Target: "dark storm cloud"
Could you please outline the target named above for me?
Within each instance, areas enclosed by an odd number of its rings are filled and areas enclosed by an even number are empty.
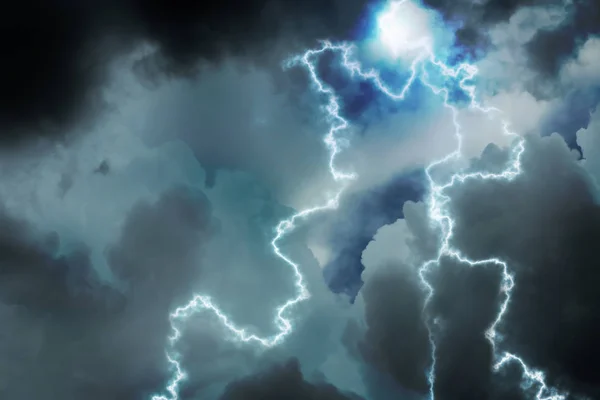
[[[183,286],[193,284],[193,278],[196,273],[194,266],[196,244],[205,242],[218,228],[211,215],[210,203],[203,193],[182,187],[165,193],[156,204],[139,204],[130,212],[119,243],[111,249],[108,258],[114,274],[130,284],[130,293],[135,294],[143,287],[142,294],[150,296],[152,301],[157,301],[158,297],[165,296],[164,305],[168,306],[175,293],[187,294]]]
[[[24,224],[3,219],[1,242],[0,318],[3,326],[12,327],[0,348],[2,375],[9,378],[0,385],[2,398],[119,399],[135,399],[161,388],[167,376],[163,351],[169,328],[166,316],[177,293],[187,291],[199,272],[194,256],[201,245],[215,230],[208,201],[200,194],[181,187],[166,193],[154,204],[140,204],[134,207],[126,221],[120,240],[109,252],[110,266],[128,287],[123,293],[101,285],[92,273],[86,253],[79,251],[57,258],[52,255],[57,247],[56,237],[47,244],[35,242]]]
[[[600,208],[595,201],[597,194],[589,177],[574,160],[574,156],[556,135],[545,139],[529,137],[523,161],[524,174],[512,182],[470,182],[452,192],[457,227],[454,244],[472,258],[479,259],[498,257],[508,262],[515,275],[516,285],[508,313],[500,329],[505,338],[501,348],[521,355],[532,366],[548,372],[549,382],[571,392],[597,397],[600,393],[596,378],[600,373],[596,361],[600,355],[596,342],[600,329],[600,322],[595,311],[600,307],[600,297],[597,290],[599,275],[596,246],[600,233]],[[438,382],[436,391],[449,398],[482,398],[491,389],[489,369],[492,361],[490,345],[483,340],[483,333],[497,312],[501,299],[498,292],[500,273],[493,265],[481,268],[471,268],[445,261],[431,275],[436,291],[431,306],[431,314],[438,319]],[[477,165],[498,168],[498,151],[487,151]],[[505,378],[506,384],[495,386],[502,389],[500,398],[515,390],[514,382]],[[518,376],[518,371],[512,370],[511,374]]]
[[[333,292],[347,294],[353,302],[362,285],[361,275],[364,269],[361,258],[364,250],[372,240],[378,229],[385,225],[390,224],[403,217],[402,205],[407,201],[417,201],[422,198],[425,188],[425,177],[422,169],[402,175],[379,187],[358,193],[343,199],[340,206],[333,219],[333,228],[329,239],[335,256],[324,268],[324,275],[329,286]]]
[[[107,79],[108,65],[115,56],[132,49],[142,41],[157,45],[157,51],[146,55],[138,65],[141,72],[174,76],[189,76],[197,72],[200,61],[217,62],[229,55],[247,57],[255,61],[266,62],[265,52],[272,51],[278,40],[289,39],[291,52],[298,43],[309,43],[320,37],[343,37],[349,34],[363,11],[364,1],[314,0],[304,1],[268,0],[203,2],[197,1],[136,0],[79,2],[68,0],[16,2],[3,15],[0,31],[2,93],[0,97],[0,130],[4,145],[18,143],[27,138],[41,136],[62,137],[68,129],[94,115],[104,106],[100,89]]]
[[[468,185],[455,199],[459,227],[455,242],[471,256],[480,257],[485,254],[498,256],[508,261],[517,275],[512,306],[501,329],[506,336],[506,346],[522,355],[534,365],[547,370],[553,383],[561,383],[594,397],[599,396],[600,388],[595,379],[600,373],[596,360],[600,354],[595,342],[600,332],[600,321],[595,311],[600,307],[600,299],[596,284],[600,278],[595,244],[600,234],[600,208],[596,202],[597,192],[590,179],[557,137],[553,136],[547,139],[529,138],[524,159],[525,174],[511,184],[490,183]]]
[[[563,137],[570,148],[576,149],[585,157],[581,148],[578,144],[576,135],[579,129],[587,128],[590,121],[591,110],[595,109],[600,99],[600,88],[587,87],[585,88],[571,91],[563,95],[563,102],[556,106],[552,113],[549,113],[540,123],[540,133],[545,136],[558,132]]]
[[[575,0],[567,9],[572,13],[567,23],[563,24],[556,29],[552,30],[539,30],[528,44],[527,49],[529,53],[532,67],[541,74],[543,78],[552,78],[556,76],[564,62],[592,35],[596,35],[600,33],[600,3],[592,0]]]
[[[436,336],[436,371],[435,396],[440,399],[520,399],[512,382],[498,381],[492,374],[492,348],[484,336],[484,332],[493,320],[500,300],[498,293],[499,275],[497,270],[481,268],[477,269],[444,261],[429,278],[436,290],[426,313],[437,321],[433,329]],[[369,366],[363,373],[370,393],[377,399],[391,398],[390,393],[403,394],[406,398],[417,393],[423,396],[429,391],[429,385],[426,374],[431,365],[431,349],[428,333],[422,313],[425,295],[416,270],[405,265],[395,263],[379,268],[363,288],[367,329],[361,338],[347,342],[350,349]],[[387,394],[379,394],[381,383],[386,376],[393,380],[394,385],[388,385]]]
[[[518,353],[530,366],[547,372],[549,384],[575,395],[598,397],[600,392],[596,377],[600,374],[596,360],[600,357],[596,341],[600,333],[600,323],[596,311],[600,305],[597,283],[599,278],[596,244],[600,238],[600,209],[597,190],[588,174],[578,164],[575,156],[557,135],[545,138],[529,137],[523,159],[523,174],[512,182],[468,182],[451,191],[453,212],[457,221],[454,245],[474,260],[496,257],[506,260],[514,273],[516,284],[509,310],[498,330],[504,339],[498,349]],[[503,298],[500,291],[501,271],[493,264],[474,268],[444,258],[438,267],[432,268],[427,278],[436,290],[427,311],[436,339],[436,399],[523,399],[535,395],[520,388],[521,370],[514,365],[493,374],[493,348],[483,335],[497,315]],[[351,329],[343,341],[354,358],[365,360],[364,379],[375,398],[388,398],[375,393],[381,388],[382,377],[389,376],[400,387],[422,393],[427,389],[425,374],[430,362],[428,337],[421,314],[424,296],[416,271],[406,266],[391,264],[375,271],[363,288],[366,330]],[[428,244],[436,234],[420,225],[427,223],[420,207],[404,207],[408,226],[414,236],[410,245],[417,259],[429,259],[434,253]],[[472,165],[478,169],[501,171],[507,160],[507,152],[491,145]]]
[[[343,393],[335,387],[326,383],[311,383],[305,380],[301,371],[300,366],[297,360],[293,359],[286,363],[273,367],[269,370],[251,377],[235,382],[231,383],[226,389],[220,400],[276,400],[280,399],[293,400],[362,400],[358,395]]]
[[[466,265],[443,260],[429,281],[436,287],[428,312],[436,319],[436,323],[432,329],[436,336],[436,382],[435,391],[439,399],[477,399],[488,398],[492,376],[491,366],[493,361],[491,345],[484,336],[485,331],[493,321],[500,301],[499,290],[499,274],[497,270],[482,268],[473,269]]]
[[[169,327],[166,317],[173,304],[185,299],[202,272],[197,250],[218,228],[205,195],[184,187],[164,194],[156,203],[140,203],[132,209],[116,242],[106,253],[109,266],[125,287],[123,294],[99,283],[84,245],[60,254],[59,235],[38,235],[34,229],[9,217],[0,218],[0,325],[10,328],[0,348],[0,397],[10,399],[137,399],[163,387],[168,377],[163,351]],[[8,55],[0,70],[9,88],[0,104],[0,130],[5,143],[17,143],[27,134],[48,134],[57,138],[69,127],[103,107],[98,92],[105,80],[106,62],[145,38],[158,45],[158,51],[140,60],[138,72],[184,77],[196,73],[202,61],[217,62],[231,54],[257,61],[283,34],[304,42],[322,36],[341,35],[354,24],[361,0],[346,16],[336,18],[346,1],[286,1],[224,2],[202,8],[202,2],[180,4],[134,1],[96,3],[96,7],[63,0],[48,12],[48,2],[36,14],[24,9],[6,19],[0,41]],[[452,194],[458,223],[455,244],[474,258],[497,256],[507,260],[516,274],[517,285],[511,309],[501,330],[507,340],[502,344],[549,374],[551,382],[597,398],[600,390],[595,381],[600,369],[594,362],[600,355],[594,341],[600,334],[598,281],[600,277],[594,250],[600,234],[600,216],[590,181],[576,166],[564,145],[555,138],[529,139],[524,166],[526,174],[512,183],[467,184]],[[483,333],[496,314],[499,303],[499,271],[492,266],[473,269],[444,260],[430,275],[436,291],[428,312],[436,318],[437,364],[436,394],[439,399],[520,399],[519,370],[508,369],[508,375],[491,374],[492,353]],[[353,355],[365,363],[365,378],[372,393],[381,389],[386,378],[404,389],[425,394],[430,348],[421,313],[424,295],[415,271],[397,263],[376,273],[362,289],[366,308],[366,332],[348,345]],[[401,181],[348,201],[333,218],[345,217],[334,230],[334,259],[326,269],[334,290],[355,296],[361,285],[361,253],[379,228],[403,216],[402,203],[422,197],[422,185]],[[310,383],[302,374],[296,361],[230,384],[221,400],[287,399],[316,400],[357,400],[326,383]],[[465,43],[479,43],[481,32],[474,21],[480,19],[485,27],[508,18],[521,6],[534,3],[490,1],[468,7],[465,2],[438,4],[450,19],[470,14],[461,37]],[[229,379],[214,366],[223,356],[215,342],[185,350],[184,362],[205,362],[208,368],[191,367],[190,379],[182,390],[182,398],[207,398],[201,391],[215,380]],[[416,237],[411,250],[428,259],[432,240],[427,221],[418,226],[408,224]],[[496,169],[505,158],[502,151],[491,147],[475,164]],[[73,179],[65,173],[57,186],[63,197],[73,187]],[[105,180],[116,174],[103,161],[95,171]],[[20,31],[31,52],[10,38]],[[207,186],[215,185],[214,171],[206,174]],[[276,18],[289,13],[295,20]]]
[[[457,35],[457,44],[461,46],[465,46],[467,50],[475,51],[479,48],[489,45],[486,31],[492,26],[498,23],[508,21],[513,14],[523,7],[541,5],[553,5],[560,4],[561,0],[486,0],[475,2],[467,0],[421,0],[425,6],[433,9],[439,11],[445,20],[454,24],[458,24],[459,28],[456,33]]]
[[[445,20],[460,24],[457,33],[457,44],[467,50],[485,49],[489,45],[488,36],[488,30],[495,25],[502,22],[506,22],[521,9],[534,6],[558,6],[564,8],[566,15],[566,22],[553,29],[539,29],[525,47],[528,54],[530,67],[540,75],[540,79],[554,79],[562,66],[590,36],[600,33],[600,5],[597,1],[589,0],[577,0],[570,2],[559,0],[486,0],[474,3],[471,1],[423,0],[423,4],[440,12]]]
[[[30,226],[24,222],[10,217],[3,208],[0,212],[0,221],[2,228],[0,232],[0,273],[3,277],[0,283],[0,301],[6,305],[23,307],[39,316],[48,313],[69,313],[78,311],[79,306],[70,307],[71,296],[78,296],[78,305],[83,308],[87,308],[87,302],[91,299],[85,289],[91,289],[92,283],[86,280],[86,274],[93,280],[95,278],[85,248],[76,249],[67,255],[58,256],[59,238],[57,234],[40,235]]]
[[[390,377],[403,388],[423,394],[429,389],[425,373],[430,363],[430,349],[426,327],[421,313],[424,301],[424,294],[419,285],[415,270],[405,265],[394,263],[380,267],[365,285],[362,291],[365,303],[365,317],[367,328],[365,335],[356,343],[356,354],[369,365],[382,374]],[[375,390],[376,383],[370,386],[370,390]]]

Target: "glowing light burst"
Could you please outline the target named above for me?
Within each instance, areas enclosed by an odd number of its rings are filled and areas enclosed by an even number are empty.
[[[341,171],[336,168],[335,161],[347,141],[338,134],[350,127],[349,122],[341,116],[339,97],[317,74],[315,60],[327,51],[341,54],[342,64],[351,77],[369,81],[389,98],[398,101],[403,100],[417,79],[435,94],[442,97],[444,106],[451,111],[457,143],[456,149],[445,157],[428,165],[426,171],[430,192],[427,201],[429,218],[441,231],[437,255],[419,268],[419,275],[427,294],[424,308],[425,312],[436,290],[427,279],[427,273],[446,257],[471,266],[492,265],[499,267],[502,273],[501,292],[505,295],[497,315],[485,334],[493,349],[496,360],[493,369],[497,371],[511,363],[517,364],[523,371],[523,388],[537,387],[536,400],[564,400],[567,396],[547,386],[543,372],[531,368],[517,355],[507,352],[499,353],[498,348],[499,337],[497,329],[507,311],[514,285],[514,278],[505,262],[497,258],[470,260],[451,244],[456,223],[448,207],[451,200],[446,190],[468,181],[511,181],[521,174],[521,158],[525,150],[524,139],[510,131],[508,122],[503,121],[503,132],[518,139],[512,149],[511,158],[506,169],[499,173],[475,172],[454,174],[444,183],[438,183],[432,176],[432,170],[462,156],[462,129],[458,120],[459,110],[450,103],[448,90],[430,83],[429,74],[425,66],[435,67],[444,79],[456,79],[460,88],[470,99],[469,108],[486,114],[491,118],[493,113],[500,113],[499,109],[482,107],[477,101],[473,81],[478,71],[474,65],[465,63],[452,67],[437,59],[433,51],[431,37],[419,35],[420,30],[410,27],[411,18],[403,18],[404,25],[397,20],[403,10],[419,18],[424,18],[417,6],[404,0],[391,3],[379,17],[379,38],[395,57],[411,53],[410,75],[402,87],[393,89],[385,83],[376,69],[365,69],[354,55],[356,45],[349,43],[334,43],[322,40],[320,48],[309,50],[286,61],[284,67],[302,66],[306,68],[316,90],[328,99],[325,108],[331,127],[323,139],[329,151],[329,170],[334,180],[341,184],[335,195],[323,205],[301,211],[278,224],[275,235],[271,242],[274,254],[290,267],[295,279],[296,295],[275,309],[274,323],[279,332],[271,336],[261,337],[250,333],[235,324],[222,310],[218,308],[209,296],[197,294],[187,303],[175,309],[169,316],[172,331],[166,351],[166,357],[173,370],[173,374],[165,389],[167,395],[153,395],[151,400],[179,400],[179,388],[187,376],[182,366],[176,346],[182,336],[181,327],[195,314],[201,311],[208,311],[221,322],[222,326],[235,340],[254,343],[267,349],[279,344],[294,330],[288,312],[296,305],[308,299],[310,295],[298,265],[281,251],[278,245],[280,240],[293,231],[299,221],[321,211],[336,209],[340,198],[349,181],[357,178],[355,174]],[[431,321],[427,320],[432,351],[432,364],[427,374],[430,385],[430,399],[434,399],[436,356],[436,343]]]
[[[377,17],[378,41],[381,43],[391,52],[394,57],[408,58],[419,52],[424,48],[432,47],[433,39],[429,29],[431,25],[430,16],[427,11],[417,6],[415,3],[403,0],[394,2],[388,5],[388,9]]]

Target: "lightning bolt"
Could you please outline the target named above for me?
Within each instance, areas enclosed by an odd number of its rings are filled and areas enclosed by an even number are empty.
[[[513,275],[504,261],[496,258],[470,260],[451,244],[453,238],[456,222],[448,207],[451,199],[446,190],[469,181],[512,181],[522,173],[521,158],[525,150],[524,139],[509,130],[508,122],[502,121],[504,134],[515,137],[516,141],[511,150],[511,158],[505,170],[499,173],[475,172],[454,174],[443,183],[436,182],[431,171],[462,157],[462,128],[458,120],[459,109],[451,104],[449,90],[430,83],[426,66],[434,66],[445,79],[458,79],[458,85],[469,98],[468,109],[480,111],[490,117],[501,110],[483,107],[476,101],[476,89],[473,81],[479,71],[476,66],[466,63],[453,67],[437,59],[428,40],[417,40],[412,43],[401,43],[405,48],[418,51],[410,65],[410,76],[400,88],[393,89],[386,84],[376,69],[365,69],[355,56],[356,45],[349,43],[333,43],[329,41],[320,41],[321,46],[284,61],[284,69],[299,65],[306,68],[316,91],[327,98],[325,109],[330,127],[324,138],[324,142],[329,152],[329,171],[334,180],[340,184],[338,190],[325,204],[303,210],[282,221],[276,226],[275,235],[271,242],[274,254],[290,268],[295,278],[296,296],[286,301],[275,310],[274,324],[278,330],[272,336],[260,337],[235,324],[207,295],[196,294],[185,304],[175,309],[170,315],[171,333],[166,351],[166,358],[174,373],[164,390],[167,394],[152,395],[152,400],[179,400],[179,387],[188,376],[182,366],[176,347],[182,336],[182,326],[188,322],[192,316],[202,311],[209,312],[220,321],[223,327],[235,340],[254,343],[267,349],[280,344],[294,330],[288,311],[310,297],[298,264],[283,253],[277,243],[294,230],[299,222],[316,213],[337,208],[341,197],[349,182],[356,178],[356,174],[336,169],[336,157],[348,143],[340,134],[351,126],[341,114],[340,100],[333,90],[317,75],[316,62],[321,55],[328,52],[341,54],[342,65],[351,77],[371,82],[376,87],[387,97],[395,101],[404,100],[414,82],[418,80],[436,95],[442,97],[444,106],[451,111],[457,145],[456,149],[441,159],[433,162],[426,167],[426,176],[429,184],[428,217],[441,233],[436,257],[422,264],[419,269],[419,275],[426,294],[424,314],[436,290],[427,279],[427,274],[445,259],[452,259],[470,266],[494,265],[500,268],[502,275],[500,291],[504,294],[498,313],[484,335],[492,346],[496,361],[493,367],[494,371],[499,371],[508,364],[517,364],[522,369],[522,386],[524,390],[536,386],[536,400],[564,400],[568,396],[546,385],[544,373],[528,366],[521,357],[509,352],[498,351],[500,338],[497,329],[507,311],[515,284]],[[436,343],[431,318],[426,318],[431,346],[431,365],[427,374],[430,388],[429,397],[434,400],[436,357]],[[389,23],[393,13],[405,0],[401,0],[390,4],[387,13],[381,17]]]
[[[502,121],[504,135],[516,137],[516,145],[513,145],[511,158],[506,168],[500,173],[473,172],[469,173],[455,173],[444,183],[437,183],[431,173],[434,168],[447,164],[450,160],[460,158],[462,154],[462,128],[458,120],[459,110],[450,103],[448,90],[434,85],[428,81],[428,73],[424,67],[424,61],[428,61],[432,66],[437,67],[442,76],[449,78],[458,78],[462,73],[463,77],[458,83],[460,88],[470,98],[469,108],[488,114],[501,111],[495,108],[484,108],[476,101],[476,86],[472,83],[478,72],[477,67],[467,63],[463,63],[453,68],[437,59],[429,43],[423,39],[404,47],[411,50],[420,49],[419,54],[412,63],[410,85],[415,79],[416,65],[421,65],[419,80],[435,94],[442,95],[444,106],[451,111],[457,144],[456,150],[441,159],[433,162],[426,167],[426,175],[429,183],[428,214],[430,219],[439,229],[441,233],[437,256],[421,265],[419,275],[427,294],[424,305],[425,312],[436,290],[427,279],[427,274],[431,268],[438,266],[445,257],[473,267],[492,264],[500,268],[502,275],[500,291],[504,294],[504,299],[494,320],[484,334],[491,345],[496,359],[493,369],[497,371],[511,363],[516,363],[522,370],[522,388],[527,389],[534,386],[538,389],[535,396],[537,400],[564,400],[568,396],[546,385],[544,372],[529,367],[521,357],[511,352],[498,352],[499,337],[497,329],[507,311],[515,284],[513,275],[509,270],[507,263],[497,258],[474,260],[468,258],[451,245],[456,224],[455,219],[448,208],[451,198],[446,194],[447,190],[468,181],[512,181],[522,173],[521,162],[522,156],[525,151],[524,139],[509,130],[508,122]],[[383,93],[394,100],[403,99],[408,87],[404,86],[397,94],[382,83],[378,73],[372,70],[362,73],[359,62],[350,60],[351,48],[344,51],[344,64],[353,75],[358,75],[364,79],[371,79]],[[430,319],[426,321],[428,328],[432,362],[427,375],[430,386],[430,399],[434,399],[436,356],[436,344]],[[381,20],[389,23],[392,15],[406,0],[401,0],[392,4],[387,13],[381,16]]]
[[[310,298],[310,294],[305,284],[299,265],[281,251],[278,243],[295,229],[299,222],[316,213],[337,208],[342,194],[350,181],[357,177],[353,172],[345,172],[336,168],[336,157],[348,143],[344,137],[340,137],[340,133],[350,127],[349,123],[340,113],[341,106],[338,98],[332,89],[317,76],[314,58],[328,49],[323,47],[321,50],[309,50],[300,57],[295,57],[284,63],[284,69],[299,64],[306,68],[317,92],[327,98],[327,104],[324,108],[331,128],[324,137],[324,142],[329,152],[329,171],[333,179],[339,183],[339,187],[333,196],[328,199],[325,204],[311,208],[305,209],[278,223],[271,244],[274,254],[290,268],[295,278],[296,295],[279,306],[275,311],[274,324],[277,328],[277,333],[266,337],[251,334],[245,329],[236,325],[212,300],[208,295],[196,294],[185,304],[175,309],[169,316],[171,330],[166,351],[166,358],[173,372],[172,376],[165,389],[166,394],[152,395],[151,400],[179,400],[179,388],[187,376],[180,361],[181,357],[175,348],[182,336],[182,325],[188,322],[193,315],[203,311],[209,312],[218,319],[234,340],[255,343],[264,348],[271,348],[281,343],[294,329],[288,312],[298,304]]]

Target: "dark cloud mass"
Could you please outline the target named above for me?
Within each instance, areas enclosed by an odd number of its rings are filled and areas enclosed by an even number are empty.
[[[279,399],[300,400],[362,400],[361,397],[351,394],[344,394],[332,385],[324,383],[317,383],[315,384],[307,382],[303,376],[297,360],[291,360],[284,364],[273,367],[269,370],[261,374],[230,384],[226,389],[220,400],[275,400]]]
[[[597,397],[600,392],[595,378],[598,374],[596,360],[599,355],[595,343],[600,327],[595,311],[600,304],[596,286],[599,278],[595,247],[598,225],[595,186],[588,176],[574,160],[574,156],[557,136],[544,139],[529,137],[523,165],[524,174],[514,182],[469,183],[453,191],[453,208],[457,223],[454,244],[475,260],[496,257],[507,261],[515,275],[516,285],[508,313],[500,329],[505,338],[501,345],[506,350],[518,353],[535,367],[547,371],[550,383],[574,395]],[[437,337],[437,398],[518,398],[519,389],[514,383],[521,371],[517,368],[509,368],[498,377],[491,374],[492,350],[483,334],[495,317],[502,299],[499,290],[501,273],[494,265],[475,268],[445,260],[431,274],[431,282],[436,289],[429,311],[436,322],[434,331]],[[502,169],[506,159],[490,148],[477,163],[478,168]],[[426,233],[420,232],[417,240],[428,240]],[[421,341],[427,334],[421,333]],[[380,318],[380,323],[388,319]]]
[[[193,255],[214,231],[210,207],[203,195],[181,188],[167,192],[155,204],[138,204],[131,212],[125,224],[120,242],[110,250],[110,266],[126,285],[125,292],[119,292],[101,281],[93,269],[84,249],[57,256],[58,239],[55,234],[50,241],[36,239],[35,230],[7,216],[2,217],[0,303],[2,326],[10,328],[0,349],[2,375],[9,378],[0,385],[1,397],[9,399],[46,398],[61,399],[135,399],[163,384],[167,372],[160,369],[164,357],[163,346],[169,327],[166,316],[176,297],[186,293],[199,274]]]
[[[485,46],[489,44],[486,31],[492,26],[500,22],[508,21],[512,15],[520,9],[526,7],[540,5],[553,5],[560,4],[561,0],[484,0],[476,2],[465,0],[452,1],[448,0],[423,0],[424,5],[440,12],[444,19],[450,22],[458,25],[457,36],[458,45],[473,47],[469,50],[474,50],[478,47]]]
[[[415,171],[396,178],[381,187],[347,197],[341,204],[339,213],[334,218],[333,227],[329,239],[336,256],[324,268],[324,276],[333,292],[346,294],[353,303],[362,285],[361,275],[364,269],[361,259],[363,251],[372,239],[378,229],[403,217],[402,206],[406,201],[417,201],[421,199],[424,193],[425,176],[423,171]]]
[[[600,324],[595,311],[600,305],[597,283],[600,279],[595,245],[600,223],[598,219],[597,188],[588,174],[578,164],[574,155],[557,135],[546,138],[529,137],[523,161],[523,174],[513,182],[469,182],[451,191],[453,213],[457,223],[453,244],[473,259],[500,258],[508,262],[516,282],[509,310],[498,332],[504,336],[499,349],[519,353],[532,367],[546,371],[549,384],[567,392],[574,398],[597,398],[599,394],[596,338],[600,333]],[[497,374],[492,373],[493,349],[484,334],[496,316],[503,298],[500,291],[501,271],[493,264],[475,268],[443,258],[441,263],[429,273],[429,281],[435,289],[427,314],[431,319],[436,340],[436,399],[523,399],[535,397],[536,387],[523,391],[519,384],[522,371],[516,366],[509,366]],[[388,264],[379,267],[361,291],[365,302],[366,330],[351,327],[344,343],[349,352],[378,371],[391,377],[400,387],[424,394],[427,390],[425,372],[430,365],[428,335],[421,312],[424,296],[416,270],[406,265]],[[416,224],[422,216],[404,208],[410,219],[409,227],[414,236],[411,247],[420,260],[430,259],[434,254],[427,244],[435,233]],[[478,169],[501,171],[508,160],[506,151],[491,146],[472,165]],[[382,380],[365,371],[365,378],[374,399]]]
[[[38,237],[30,226],[24,222],[10,217],[3,208],[1,212],[2,230],[0,238],[0,249],[3,280],[0,295],[4,304],[22,306],[38,314],[60,311],[64,312],[68,311],[70,301],[71,289],[68,280],[80,279],[72,285],[80,290],[90,285],[86,282],[86,274],[92,273],[86,253],[85,248],[75,251],[67,256],[59,257],[55,255],[59,245],[59,238],[56,232],[45,237]],[[88,299],[89,293],[79,293],[82,299]],[[86,301],[82,301],[80,305],[84,305]]]
[[[567,21],[554,29],[546,29],[538,30],[526,45],[530,66],[545,79],[555,78],[563,63],[568,60],[585,41],[589,37],[600,33],[600,6],[598,2],[593,0],[578,0],[566,2],[559,0],[485,0],[476,2],[461,0],[457,1],[437,0],[423,0],[423,4],[440,12],[446,20],[459,26],[457,33],[457,44],[475,52],[479,48],[484,48],[489,45],[488,36],[488,29],[501,22],[507,22],[516,12],[529,7],[554,6],[564,9]]]
[[[553,77],[557,74],[561,66],[576,49],[584,43],[587,38],[600,33],[600,5],[597,1],[585,0],[575,0],[565,8],[571,12],[568,23],[562,25],[556,29],[552,30],[542,30],[538,31],[529,43],[527,47],[531,56],[531,65],[546,78]]]
[[[390,376],[402,387],[420,393],[425,393],[428,389],[428,383],[424,372],[430,365],[430,347],[426,327],[421,315],[424,299],[415,271],[406,265],[387,264],[377,272],[365,286],[362,292],[365,299],[366,307],[365,313],[367,328],[365,335],[357,342],[357,352],[360,357],[379,371]],[[400,334],[403,340],[397,339]]]
[[[600,305],[596,284],[600,278],[594,243],[599,232],[597,196],[596,187],[557,136],[546,139],[530,138],[523,165],[527,173],[512,184],[471,184],[456,196],[455,208],[459,219],[456,243],[472,257],[498,256],[508,261],[515,272],[517,281],[511,308],[501,329],[506,336],[505,346],[522,354],[535,365],[547,370],[552,382],[579,390],[594,398],[600,394],[596,378],[600,373],[596,361],[599,355],[595,341],[600,333],[600,324],[595,311]]]
[[[210,309],[188,320],[174,349],[187,374],[174,400],[424,400],[431,390],[427,374],[435,359],[435,400],[534,400],[536,388],[523,387],[522,370],[514,364],[497,373],[492,370],[496,354],[485,336],[503,301],[501,272],[496,265],[469,266],[444,257],[427,271],[427,279],[434,291],[429,299],[418,267],[437,256],[440,236],[429,215],[427,164],[454,150],[453,122],[461,122],[467,169],[500,172],[511,154],[498,128],[472,108],[451,115],[423,84],[407,102],[391,105],[369,82],[349,83],[351,76],[326,61],[315,69],[338,95],[341,113],[353,126],[338,143],[341,157],[331,160],[322,139],[329,121],[318,109],[325,96],[304,93],[307,71],[293,70],[288,87],[280,85],[282,59],[321,38],[352,39],[381,4],[362,0],[227,0],[208,3],[197,0],[18,1],[4,9],[0,24],[0,394],[2,400],[148,400],[154,392],[166,394],[174,372],[165,355],[172,327],[170,313],[196,293],[207,293],[236,326],[268,338],[289,327],[279,317],[289,318],[292,333],[271,350],[234,340]],[[600,2],[589,0],[422,0],[424,5],[438,11],[456,34],[456,58],[481,60],[481,99],[491,100],[525,137],[521,174],[513,180],[466,180],[445,191],[455,222],[451,245],[473,260],[497,257],[507,262],[516,282],[509,307],[498,328],[498,349],[521,355],[531,367],[545,372],[548,384],[578,400],[600,399],[600,257],[600,163],[592,157],[600,153],[597,104],[600,100],[600,40]],[[295,231],[274,244],[273,237],[281,233],[279,220],[337,194],[327,163],[361,175],[330,210],[293,217]],[[565,20],[553,28],[531,29],[512,17],[527,9],[543,20],[550,6],[564,10]],[[365,56],[372,65],[385,64],[373,43],[365,39]],[[309,288],[310,298],[285,303],[302,284]],[[127,70],[114,67],[121,57],[134,57]],[[84,132],[86,140],[69,140]],[[586,161],[569,149],[580,149]]]
[[[0,67],[2,93],[0,97],[0,132],[4,144],[14,144],[31,137],[61,137],[71,128],[95,115],[105,107],[101,90],[108,77],[108,67],[113,58],[145,42],[157,46],[156,51],[145,55],[139,62],[139,71],[147,75],[190,76],[196,73],[201,62],[217,63],[227,55],[247,57],[255,61],[266,62],[265,51],[276,46],[279,40],[289,41],[287,52],[297,48],[293,43],[310,43],[320,37],[344,37],[350,34],[366,3],[362,0],[292,1],[281,0],[219,1],[208,6],[202,1],[133,0],[80,2],[68,0],[18,2],[5,11],[0,28],[0,45],[3,61]]]

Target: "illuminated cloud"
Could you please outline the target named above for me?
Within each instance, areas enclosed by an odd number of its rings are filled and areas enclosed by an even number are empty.
[[[419,55],[423,48],[432,48],[434,43],[432,28],[432,17],[430,13],[413,2],[404,0],[406,1],[401,1],[389,2],[387,8],[381,12],[377,18],[377,38],[390,53],[395,58],[402,58],[410,61]]]
[[[92,14],[85,6],[49,19],[42,10],[20,19],[40,29],[30,34],[28,57],[8,57],[3,70],[13,77],[3,104],[13,105],[11,119],[1,119],[0,190],[5,213],[0,234],[0,323],[8,334],[0,352],[0,370],[11,379],[0,382],[0,397],[72,400],[86,398],[145,399],[164,388],[172,374],[164,357],[169,312],[195,292],[209,293],[237,322],[255,333],[273,333],[272,310],[295,290],[288,270],[274,258],[269,244],[276,222],[332,195],[323,135],[327,130],[323,99],[309,90],[307,75],[300,69],[281,71],[281,60],[322,38],[354,40],[350,28],[363,20],[354,34],[387,43],[389,55],[365,60],[365,65],[382,67],[391,85],[390,73],[414,60],[415,50],[405,39],[423,38],[445,60],[463,57],[479,67],[478,92],[483,103],[501,108],[515,131],[528,136],[523,178],[512,183],[465,184],[452,191],[452,209],[458,220],[456,245],[473,257],[499,256],[509,261],[517,283],[512,311],[499,329],[507,347],[547,374],[549,382],[564,391],[596,398],[593,340],[599,331],[592,316],[596,305],[593,251],[597,193],[589,174],[598,180],[597,113],[590,112],[595,104],[597,40],[587,34],[595,29],[592,1],[581,8],[489,0],[481,2],[426,0],[427,12],[411,1],[364,10],[364,1],[299,2],[248,1],[242,24],[226,1],[210,15],[199,2],[173,11],[168,3],[122,2]],[[428,394],[426,375],[431,350],[421,314],[424,296],[417,272],[420,262],[435,255],[439,239],[426,216],[427,208],[400,185],[407,174],[454,150],[452,118],[427,88],[416,89],[395,109],[372,84],[353,85],[337,61],[324,59],[318,73],[339,84],[353,125],[339,163],[359,175],[336,213],[310,220],[281,244],[300,265],[312,297],[293,313],[295,334],[269,352],[231,342],[218,321],[202,312],[191,319],[178,348],[189,376],[179,392],[184,400],[246,399],[250,393],[278,398],[297,395],[310,399],[421,399]],[[446,261],[430,279],[438,288],[429,312],[440,322],[437,398],[526,399],[520,386],[520,370],[515,367],[493,375],[489,345],[482,334],[500,305],[498,270],[470,268]],[[464,129],[465,159],[474,168],[498,170],[505,166],[507,139],[494,121],[466,110],[458,117]],[[346,275],[350,286],[365,281],[353,305],[328,291],[321,268],[346,253],[367,270]],[[580,166],[560,137],[535,138],[555,131],[582,147],[586,159]],[[121,27],[131,29],[120,47],[111,40]],[[98,52],[69,58],[85,42]],[[43,22],[61,20],[65,31],[50,31]],[[560,39],[555,47],[540,46],[548,36]],[[22,49],[12,33],[4,37],[17,51]],[[107,20],[118,30],[104,34]]]

